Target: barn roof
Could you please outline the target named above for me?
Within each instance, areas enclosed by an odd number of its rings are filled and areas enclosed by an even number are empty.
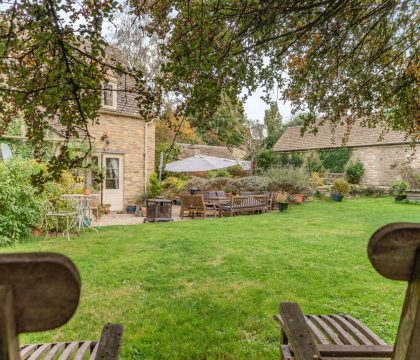
[[[343,123],[337,125],[334,132],[332,132],[331,126],[327,124],[318,127],[318,132],[315,134],[306,132],[302,137],[301,132],[301,126],[288,127],[272,149],[279,152],[286,151],[337,148],[343,146],[343,139],[345,136],[348,128],[347,124]],[[348,147],[353,147],[374,146],[406,143],[404,133],[392,130],[386,132],[382,127],[371,128],[362,126],[360,121],[356,121],[352,127],[346,145]]]

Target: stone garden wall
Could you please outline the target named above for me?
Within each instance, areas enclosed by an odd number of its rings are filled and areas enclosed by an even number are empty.
[[[181,150],[180,158],[182,159],[196,155],[205,155],[223,158],[238,160],[242,160],[245,155],[245,151],[237,148],[231,148],[220,146],[214,146],[199,144],[190,144],[178,143],[177,145]]]
[[[360,159],[364,166],[365,173],[362,179],[362,184],[380,186],[390,186],[395,178],[401,179],[403,165],[404,166],[409,160],[411,165],[414,169],[420,170],[420,157],[418,153],[412,158],[409,156],[412,154],[412,150],[405,145],[393,145],[389,146],[383,146],[365,147],[353,148],[352,151],[351,162]]]

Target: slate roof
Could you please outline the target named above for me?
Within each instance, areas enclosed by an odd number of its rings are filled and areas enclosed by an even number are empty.
[[[135,98],[139,95],[133,91],[135,87],[135,80],[131,77],[124,75],[118,76],[117,85],[118,90],[117,97],[117,109],[102,108],[102,110],[109,112],[115,112],[124,114],[131,115],[139,116],[139,109],[138,102]],[[108,46],[106,51],[109,58],[109,63],[114,64],[115,62],[119,62],[128,67],[128,63],[125,56],[121,50],[114,46]],[[115,59],[113,62],[110,58]]]
[[[314,134],[306,132],[301,137],[301,126],[289,127],[286,130],[274,146],[273,150],[279,152],[302,150],[337,148],[343,146],[343,139],[347,131],[347,124],[343,124],[337,125],[333,134],[329,123],[318,127],[318,132]],[[404,133],[392,130],[383,132],[383,128],[378,127],[374,128],[364,127],[361,126],[361,121],[356,121],[351,130],[346,145],[348,147],[379,146],[379,145],[400,144],[406,143]]]

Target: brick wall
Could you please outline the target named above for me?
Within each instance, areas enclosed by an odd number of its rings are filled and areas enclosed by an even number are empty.
[[[99,123],[90,127],[90,131],[95,140],[96,148],[99,153],[115,153],[124,155],[124,174],[123,189],[124,205],[134,200],[136,196],[143,192],[145,184],[144,179],[144,164],[145,166],[144,151],[145,121],[138,117],[125,114],[114,113],[102,110],[99,114]],[[147,151],[147,173],[149,177],[154,172],[155,141],[155,128],[154,124],[148,124]],[[106,133],[109,143],[108,145],[100,138]]]

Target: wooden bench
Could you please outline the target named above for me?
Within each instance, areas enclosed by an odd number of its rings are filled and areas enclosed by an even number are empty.
[[[81,341],[23,345],[19,347],[18,342],[18,334],[28,332],[35,332],[53,329],[63,325],[72,317],[78,305],[80,294],[80,276],[74,264],[67,258],[59,254],[49,253],[23,253],[21,254],[6,254],[0,255],[0,360],[16,360],[21,359],[36,360],[40,359],[49,360],[57,359],[64,360],[70,359],[115,360],[119,358],[119,351],[122,334],[122,326],[117,324],[105,324],[99,341]]]
[[[406,193],[406,197],[408,201],[415,202],[420,202],[420,189],[411,189],[413,190],[408,190]]]
[[[250,196],[234,196],[226,203],[220,205],[219,208],[220,216],[226,215],[233,216],[239,214],[253,212],[251,213],[260,212],[268,212],[268,195],[252,195]]]
[[[280,303],[280,315],[275,316],[275,320],[280,323],[283,340],[281,347],[282,359],[291,360],[338,359],[345,360],[356,359],[360,360],[365,359],[419,360],[420,358],[420,224],[399,223],[386,225],[374,233],[369,241],[368,250],[369,259],[376,270],[385,277],[390,279],[408,281],[408,286],[399,325],[395,346],[386,345],[385,342],[358,320],[347,315],[304,316],[297,303]]]

